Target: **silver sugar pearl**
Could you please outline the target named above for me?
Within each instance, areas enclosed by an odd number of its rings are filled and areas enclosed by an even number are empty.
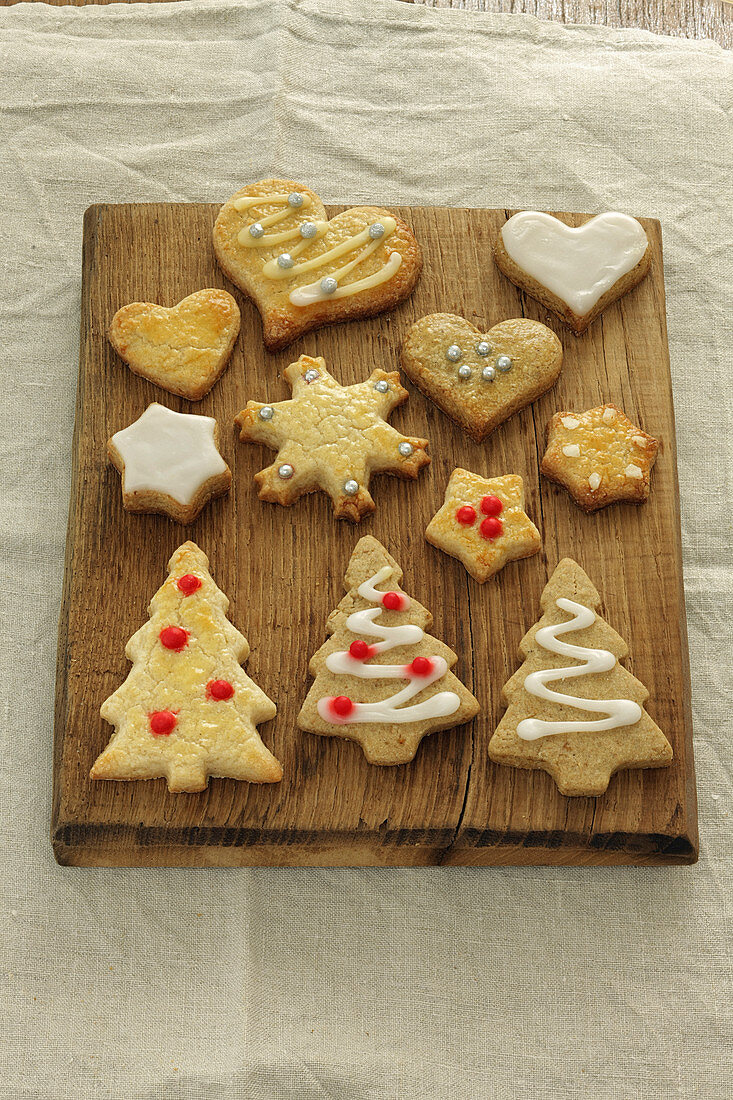
[[[492,349],[490,344],[486,341],[480,341],[476,346],[476,351],[478,355],[482,357],[486,357],[490,354]]]
[[[357,494],[359,489],[358,481],[351,479],[344,482],[343,490],[346,495],[353,496]]]
[[[377,222],[372,224],[369,228],[369,235],[373,240],[377,240],[383,236],[385,232],[385,228],[381,223]]]
[[[378,392],[383,394],[389,392],[389,383],[385,380],[380,380],[375,383],[374,388]]]
[[[486,365],[482,370],[482,378],[486,381],[493,381],[495,378],[496,372],[494,367],[490,365]]]
[[[292,465],[288,464],[282,464],[278,469],[278,476],[282,479],[286,480],[291,478],[294,473],[294,469]]]
[[[317,235],[318,229],[315,223],[311,222],[305,222],[300,227],[300,235],[305,239],[312,239]]]
[[[282,269],[289,269],[293,267],[295,262],[289,253],[284,253],[277,257],[277,264]]]
[[[471,367],[465,364],[458,368],[458,375],[462,380],[466,380],[470,379],[472,375],[472,371]]]
[[[298,208],[302,206],[304,200],[303,195],[297,192],[294,192],[288,195],[288,205],[293,208]]]
[[[446,352],[446,358],[452,362],[456,362],[462,358],[462,349],[457,345],[450,345]]]
[[[274,415],[274,409],[270,406],[263,406],[259,411],[259,416],[261,420],[267,421],[271,420]]]
[[[314,369],[310,369],[305,372],[304,377],[306,383],[310,383],[318,379],[320,375],[318,371]]]
[[[500,371],[505,372],[509,371],[512,367],[513,363],[511,358],[506,355],[499,355],[496,360],[496,366]]]
[[[404,457],[408,457],[412,455],[413,451],[413,447],[408,441],[402,441],[398,446],[398,450],[400,455]]]
[[[254,239],[259,239],[263,237],[265,232],[264,227],[258,222],[254,222],[249,228],[249,232],[250,236]]]
[[[337,280],[331,276],[327,276],[320,281],[320,289],[325,294],[333,294],[338,287]]]

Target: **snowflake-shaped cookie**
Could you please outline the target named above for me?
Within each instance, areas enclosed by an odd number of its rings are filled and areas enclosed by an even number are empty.
[[[192,523],[208,501],[227,492],[231,481],[231,471],[217,449],[217,424],[213,417],[177,413],[157,403],[152,403],[134,423],[112,436],[108,442],[108,453],[111,461],[122,475],[123,504],[128,511],[140,513],[161,512],[184,524]]]
[[[426,541],[461,561],[474,580],[483,583],[510,561],[533,555],[539,551],[541,544],[540,534],[525,512],[522,476],[511,474],[489,479],[456,467],[449,480],[443,505],[430,522],[426,530]]]
[[[384,420],[409,394],[400,384],[398,372],[374,371],[367,381],[343,388],[325,369],[325,360],[303,355],[283,372],[293,392],[292,399],[269,405],[251,401],[236,418],[242,440],[264,443],[278,452],[273,464],[255,475],[261,499],[289,506],[305,493],[321,489],[332,498],[335,516],[357,522],[376,508],[368,489],[371,472],[387,472],[403,478],[416,478],[419,470],[430,462],[426,439],[403,436]]]
[[[547,447],[541,463],[541,471],[547,478],[564,486],[579,506],[587,513],[619,501],[641,503],[647,500],[650,488],[650,472],[657,455],[660,442],[637,426],[615,404],[605,404],[583,412],[560,411],[553,416],[547,425]]]

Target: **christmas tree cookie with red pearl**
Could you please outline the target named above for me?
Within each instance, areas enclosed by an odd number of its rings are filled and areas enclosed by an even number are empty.
[[[475,716],[479,709],[477,701],[450,670],[459,658],[448,646],[426,633],[433,621],[429,612],[401,589],[402,569],[381,544],[370,535],[360,539],[352,555],[346,574],[347,594],[328,618],[326,629],[331,636],[312,657],[309,671],[315,679],[299,714],[299,728],[323,736],[341,737],[360,744],[369,763],[380,765],[398,765],[411,761],[424,735],[463,724]]]
[[[582,412],[560,411],[547,424],[547,444],[540,468],[545,477],[563,486],[581,509],[591,512],[617,502],[640,504],[647,500],[650,492],[650,473],[657,456],[659,441],[634,424],[618,406],[609,403]]]
[[[91,769],[92,780],[133,780],[166,777],[170,792],[196,792],[206,789],[209,776],[267,783],[280,781],[283,768],[261,741],[256,726],[274,717],[277,707],[240,667],[250,653],[248,642],[226,617],[229,601],[210,576],[208,559],[196,544],[187,542],[177,549],[168,563],[169,577],[150,601],[150,619],[130,638],[125,651],[133,666],[124,682],[101,706],[101,716],[116,728],[114,735]]]
[[[449,479],[443,505],[430,522],[426,530],[426,540],[437,548],[459,560],[474,579],[482,584],[509,562],[530,556],[538,552],[541,546],[540,533],[525,512],[523,481],[519,475],[509,474],[490,479],[457,467]]]

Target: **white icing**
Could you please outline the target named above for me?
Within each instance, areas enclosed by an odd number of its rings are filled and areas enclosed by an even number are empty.
[[[564,455],[568,457],[579,457],[580,453],[580,449],[579,445],[575,444],[571,444],[565,445],[562,449]]]
[[[301,238],[301,222],[292,229],[253,237],[249,232],[252,222],[243,227],[237,238],[240,245],[248,249],[269,249],[298,240],[288,251],[290,258],[296,261],[305,253],[305,259],[289,267],[278,264],[276,256],[263,264],[262,273],[265,277],[276,281],[296,278],[305,273],[323,268],[357,250],[363,249],[358,256],[328,274],[338,282],[381,247],[396,230],[397,222],[392,216],[384,215],[378,219],[384,231],[377,239],[372,238],[369,226],[329,249],[307,258],[307,254],[314,242],[321,239],[327,232],[328,222],[321,220],[315,222],[317,233],[311,238]],[[295,289],[289,293],[289,301],[295,306],[304,307],[323,301],[348,297],[386,282],[393,277],[402,264],[402,255],[393,250],[379,270],[368,276],[342,286],[330,293],[322,289],[320,279]],[[249,211],[253,206],[270,204],[283,205],[283,209],[258,220],[259,225],[265,230],[312,205],[311,199],[305,195],[300,207],[294,208],[288,205],[288,195],[276,193],[256,196],[245,196],[234,200],[232,205],[239,212]]]
[[[641,479],[643,476],[643,470],[635,464],[628,464],[625,469],[624,472],[627,478]]]
[[[318,714],[331,724],[376,723],[402,724],[451,715],[460,707],[460,698],[455,692],[438,692],[422,702],[408,706],[403,705],[445,674],[449,669],[444,657],[429,657],[432,667],[428,675],[418,676],[411,672],[409,665],[368,664],[365,660],[354,659],[347,650],[331,653],[326,659],[326,666],[332,673],[349,675],[362,679],[397,679],[410,681],[402,690],[384,700],[368,703],[354,703],[354,708],[344,719],[333,714],[330,707],[331,697],[321,698],[317,704]],[[359,586],[358,593],[362,598],[379,606],[351,613],[346,622],[347,629],[354,634],[379,639],[372,647],[373,656],[401,646],[418,644],[425,636],[424,631],[415,624],[403,624],[391,627],[381,625],[374,621],[382,614],[382,592],[375,587],[387,578],[392,570],[388,564]],[[410,605],[409,598],[400,593],[403,604],[400,610],[406,610]]]
[[[167,494],[183,505],[189,504],[206,481],[224,472],[227,467],[214,442],[215,418],[197,415],[177,413],[157,403],[152,403],[133,424],[113,435],[111,441],[124,463],[123,490],[128,493],[139,491],[152,491]]]
[[[547,683],[610,671],[616,664],[616,658],[610,651],[583,647],[560,641],[558,636],[591,626],[596,620],[595,613],[583,605],[565,598],[557,598],[556,606],[574,616],[570,621],[538,629],[535,638],[536,642],[551,653],[586,662],[582,665],[543,670],[528,674],[524,682],[525,690],[536,697],[561,705],[589,712],[605,714],[607,717],[591,721],[547,721],[533,718],[521,720],[517,727],[517,735],[524,740],[535,740],[545,736],[576,732],[599,732],[634,724],[642,717],[642,709],[635,701],[622,699],[598,700],[581,698],[557,692],[547,687]]]
[[[561,421],[564,427],[569,430],[573,430],[580,426],[580,421],[576,418],[571,416],[561,417]]]
[[[599,488],[601,481],[600,475],[596,472],[592,472],[589,477],[589,486],[592,491],[595,491]]]
[[[506,222],[501,230],[504,247],[509,256],[523,271],[557,296],[578,316],[586,315],[613,285],[641,261],[649,245],[642,225],[635,219],[624,214],[611,212],[598,215],[579,228],[571,228],[549,214],[525,210],[515,215]]]

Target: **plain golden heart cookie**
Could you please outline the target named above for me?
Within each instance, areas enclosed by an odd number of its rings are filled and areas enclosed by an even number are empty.
[[[401,361],[405,373],[431,400],[478,442],[486,438],[497,426],[548,390],[558,378],[562,364],[562,346],[556,335],[547,327],[536,321],[521,318],[502,321],[485,334],[461,316],[443,313],[423,317],[411,327],[402,346]]]
[[[118,310],[109,326],[108,335],[111,344],[133,372],[151,381],[170,392],[192,400],[200,400],[212,387],[222,373],[230,356],[240,328],[240,313],[234,298],[224,290],[209,288],[192,294],[171,308],[153,303],[132,303]]]
[[[363,318],[394,308],[412,292],[422,268],[421,249],[407,224],[387,210],[375,207],[353,207],[329,220],[319,197],[311,189],[292,181],[271,178],[251,184],[238,191],[221,208],[212,233],[216,258],[227,277],[254,301],[262,317],[265,344],[270,351],[284,348],[298,337],[323,325]]]

